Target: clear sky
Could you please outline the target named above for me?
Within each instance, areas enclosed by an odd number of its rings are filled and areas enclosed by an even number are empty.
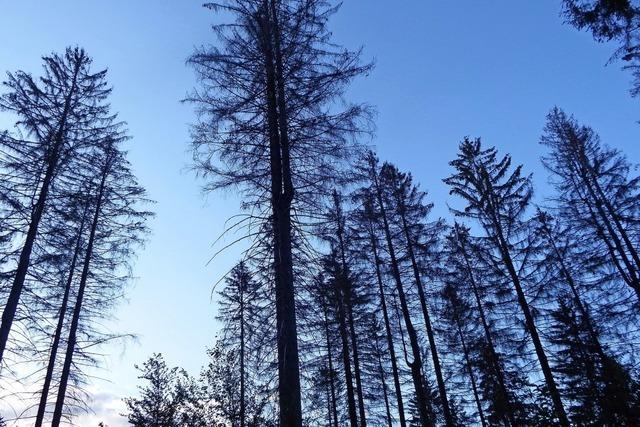
[[[542,194],[546,179],[538,161],[543,149],[537,144],[547,111],[556,104],[597,130],[605,142],[625,151],[633,162],[640,162],[640,100],[628,96],[629,76],[616,64],[605,66],[614,47],[594,43],[590,35],[561,24],[559,0],[515,1],[511,0],[461,1],[405,0],[398,2],[378,0],[347,0],[331,24],[337,42],[353,48],[363,45],[365,59],[375,59],[376,70],[353,85],[348,97],[374,105],[378,111],[375,143],[381,157],[411,171],[431,194],[438,215],[447,215],[447,191],[441,181],[450,171],[448,163],[455,155],[458,141],[465,136],[482,136],[485,142],[513,154],[514,160],[536,175],[536,185]],[[0,5],[0,72],[19,69],[39,74],[41,55],[73,45],[85,47],[99,68],[109,67],[109,80],[114,88],[112,105],[129,124],[131,160],[142,184],[157,202],[151,240],[140,253],[135,272],[137,279],[128,293],[128,301],[117,311],[113,329],[138,334],[137,342],[107,348],[106,369],[98,374],[110,381],[95,381],[96,409],[99,416],[78,420],[79,425],[93,425],[104,418],[111,427],[125,424],[116,420],[120,398],[135,393],[136,375],[133,366],[154,352],[162,352],[170,365],[181,365],[196,375],[216,332],[215,303],[211,298],[212,285],[234,262],[238,250],[231,250],[207,265],[216,248],[210,245],[224,228],[224,220],[237,211],[237,200],[230,194],[201,195],[195,175],[189,171],[188,124],[195,119],[191,107],[178,102],[195,84],[192,71],[184,63],[194,46],[213,41],[210,24],[221,17],[201,7],[202,0],[139,0],[81,1],[1,0]],[[0,115],[0,127],[11,125]]]

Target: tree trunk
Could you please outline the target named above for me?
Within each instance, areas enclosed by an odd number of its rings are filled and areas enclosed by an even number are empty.
[[[52,427],[59,427],[61,421],[68,381],[70,374],[73,356],[75,349],[79,320],[82,309],[84,295],[88,278],[94,243],[103,200],[107,176],[109,172],[110,160],[108,159],[102,176],[97,199],[96,206],[92,222],[79,285],[67,342],[67,346],[54,412],[52,423]]]
[[[324,316],[324,322],[326,339],[327,349],[329,376],[329,382],[331,398],[331,402],[330,404],[333,408],[334,425],[337,427],[338,425],[337,402],[334,380],[333,356],[332,352],[331,339],[329,331],[328,317],[325,301]]]
[[[344,231],[341,214],[339,198],[335,190],[333,195],[338,217],[337,224],[337,234],[339,245],[342,268],[342,285],[342,299],[344,302],[344,309],[346,314],[353,355],[354,371],[359,412],[360,424],[361,427],[366,427],[366,419],[359,358],[358,343],[354,322],[352,297],[354,292],[346,259],[346,254],[344,238]]]
[[[335,291],[338,313],[339,327],[342,344],[342,353],[345,376],[349,418],[351,427],[358,427],[358,422],[356,410],[355,394],[353,384],[353,376],[350,363],[349,337],[347,329],[347,323],[345,317],[345,312],[343,298],[340,289],[336,288]]]
[[[240,301],[240,427],[244,427],[245,425],[246,412],[245,405],[245,327],[244,292],[245,284],[241,278]]]
[[[620,221],[618,213],[607,197],[592,166],[585,155],[583,151],[579,151],[580,163],[584,166],[585,172],[583,177],[591,194],[593,195],[595,203],[599,205],[600,203],[604,205],[627,248],[635,264],[635,269],[636,273],[640,272],[640,256],[639,254]]]
[[[400,426],[406,427],[406,423],[402,393],[398,370],[396,355],[393,341],[393,337],[391,327],[382,278],[380,266],[382,262],[379,257],[376,238],[374,234],[372,225],[370,221],[369,226],[369,231],[374,259],[377,281],[378,281],[379,293],[384,322],[388,348],[391,364],[398,410]]]
[[[416,400],[419,414],[422,425],[426,426],[433,425],[433,420],[429,420],[429,413],[427,407],[427,400],[423,383],[421,350],[419,345],[417,333],[414,328],[405,294],[401,276],[397,260],[382,196],[381,189],[377,177],[377,171],[372,171],[377,200],[383,221],[383,225],[389,253],[391,260],[392,273],[395,281],[401,306],[401,309],[409,338],[413,360],[409,365],[411,372],[416,395]]]
[[[388,427],[393,427],[393,423],[390,406],[385,375],[380,353],[378,347],[377,352],[377,358],[378,366],[380,381],[382,388],[385,407]]]
[[[57,324],[52,343],[47,368],[40,399],[35,423],[35,427],[42,427],[47,404],[50,385],[53,375],[57,353],[59,346],[66,313],[67,309],[69,296],[78,257],[81,251],[82,233],[83,235],[85,221],[88,209],[88,203],[85,207],[79,228],[73,255],[66,281]]]
[[[532,340],[545,380],[551,398],[553,402],[555,412],[561,426],[565,427],[569,427],[570,424],[559,393],[558,389],[536,326],[518,276],[512,261],[508,247],[499,229],[499,248],[504,262],[506,266],[516,292],[518,302],[525,317],[525,323]]]
[[[405,207],[403,201],[398,197],[399,208],[403,231],[404,236],[407,244],[407,250],[410,259],[415,280],[423,316],[425,324],[429,343],[440,396],[442,401],[443,414],[447,427],[454,427],[454,421],[450,409],[440,362],[430,317],[428,310],[420,273],[415,256],[413,248],[412,237],[409,232],[405,216]]]
[[[465,341],[461,323],[459,318],[456,313],[455,318],[457,329],[458,334],[460,338],[461,344],[463,351],[465,360],[465,364],[470,380],[472,387],[474,398],[478,411],[482,426],[485,427],[487,426],[480,398],[472,365],[468,348]]]
[[[288,139],[286,133],[286,113],[282,107],[278,112],[278,100],[283,106],[285,102],[284,97],[277,98],[277,82],[282,80],[284,76],[276,74],[276,69],[282,66],[281,61],[274,61],[273,53],[274,29],[274,19],[278,15],[272,15],[269,0],[264,0],[261,21],[266,79],[266,106],[270,149],[271,189],[272,211],[274,268],[276,295],[276,313],[278,358],[280,422],[281,427],[302,427],[302,418],[295,299],[293,279],[291,232],[291,204],[293,197],[293,190],[290,171]],[[279,39],[276,31],[275,40]]]

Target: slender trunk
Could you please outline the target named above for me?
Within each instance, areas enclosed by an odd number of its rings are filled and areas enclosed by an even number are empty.
[[[485,227],[489,236],[493,236],[502,259],[517,295],[517,300],[525,318],[525,326],[531,337],[534,347],[554,408],[557,417],[559,422],[562,427],[569,427],[570,424],[546,354],[539,335],[537,327],[521,284],[520,278],[515,268],[509,246],[502,227],[502,223],[498,215],[499,210],[499,206],[495,199],[495,192],[492,184],[489,180],[485,178],[486,191],[488,196],[487,200],[489,212],[488,213],[489,219],[495,229],[495,236],[489,229]]]
[[[0,370],[9,335],[16,313],[29,266],[31,255],[41,220],[46,206],[51,185],[58,165],[60,154],[64,141],[68,118],[70,113],[72,97],[76,90],[77,78],[81,64],[78,60],[75,65],[72,83],[65,99],[64,107],[57,130],[53,138],[53,145],[46,159],[47,167],[38,198],[31,215],[29,226],[24,245],[21,251],[17,268],[10,292],[2,316],[2,321],[0,325]]]
[[[465,262],[465,266],[476,304],[481,320],[491,358],[491,362],[494,367],[500,389],[507,411],[507,417],[510,424],[514,427],[518,426],[508,390],[506,386],[506,383],[502,366],[493,341],[493,337],[485,314],[484,305],[481,300],[479,288],[476,282],[465,245],[459,233],[457,233],[460,244],[460,250]]]
[[[385,374],[380,353],[379,348],[377,348],[377,358],[380,382],[382,387],[383,395],[385,406],[388,427],[393,427],[393,423],[390,406],[385,375]]]
[[[406,427],[406,421],[404,411],[404,407],[401,387],[393,338],[386,300],[380,266],[382,262],[379,257],[376,238],[374,234],[371,222],[369,225],[369,231],[374,259],[376,274],[379,290],[379,294],[385,327],[389,355],[391,362],[392,372],[398,409],[400,426]]]
[[[338,312],[339,327],[342,345],[342,354],[345,377],[347,396],[349,418],[351,427],[357,427],[358,423],[355,396],[353,384],[353,376],[350,363],[350,353],[348,339],[347,323],[345,317],[343,300],[340,289],[335,288],[335,292]]]
[[[110,165],[110,160],[108,159],[107,164],[103,172],[97,198],[95,210],[92,222],[87,246],[85,255],[83,268],[78,289],[78,292],[71,321],[67,343],[67,347],[56,401],[52,423],[52,427],[59,427],[61,421],[68,381],[70,375],[73,356],[75,349],[79,320],[82,309],[84,295],[88,278],[94,243],[103,200],[105,187]]]
[[[640,280],[638,272],[629,258],[625,249],[623,243],[613,227],[611,223],[611,220],[607,215],[602,205],[602,203],[596,196],[593,189],[587,183],[587,187],[592,196],[596,209],[601,218],[602,222],[614,244],[616,249],[627,269],[632,282],[632,286],[637,293],[640,288]]]
[[[597,234],[607,246],[611,258],[616,267],[625,281],[635,292],[640,300],[640,272],[635,269],[640,268],[640,264],[637,260],[635,268],[629,259],[620,239],[613,228],[611,222],[602,206],[602,201],[597,195],[590,181],[589,174],[589,168],[577,158],[570,166],[575,173],[571,178],[573,186],[580,198],[587,207],[592,220],[596,229]],[[587,195],[582,194],[577,179],[580,179],[586,188]],[[620,265],[620,260],[624,264],[625,268]],[[620,259],[619,261],[616,251],[619,255]],[[612,245],[609,240],[614,241]],[[599,224],[601,219],[603,224]],[[633,248],[633,244],[628,247]]]
[[[356,384],[356,393],[358,401],[360,424],[361,427],[366,427],[366,418],[364,404],[364,400],[359,357],[359,352],[356,333],[355,330],[353,312],[351,308],[351,298],[347,295],[346,299],[347,301],[346,308],[347,312],[349,332],[351,339],[352,348],[353,354],[354,372]]]
[[[342,297],[345,304],[344,308],[346,313],[353,355],[354,371],[359,412],[360,426],[366,427],[366,420],[359,356],[357,335],[355,329],[355,323],[353,313],[353,302],[352,297],[354,293],[346,259],[346,254],[344,238],[344,231],[342,213],[338,194],[335,190],[333,194],[336,210],[338,216],[337,223],[337,234],[339,245],[342,268]]]
[[[427,407],[427,400],[423,383],[421,350],[419,345],[417,333],[413,325],[405,293],[392,239],[381,191],[377,177],[377,171],[373,171],[373,177],[377,200],[383,221],[383,225],[389,253],[391,260],[392,273],[395,281],[400,301],[401,309],[409,338],[413,361],[409,364],[415,389],[417,406],[422,425],[426,426],[433,425],[434,421],[429,419],[429,413]]]
[[[550,396],[553,402],[555,412],[562,427],[569,427],[570,424],[551,369],[532,314],[521,285],[520,279],[516,271],[506,242],[500,233],[499,238],[501,254],[516,292],[518,302],[525,317],[525,323],[532,340],[545,380]]]
[[[291,231],[291,203],[293,196],[293,190],[290,171],[288,139],[286,133],[286,114],[283,108],[278,111],[278,100],[282,105],[286,102],[282,97],[279,101],[277,94],[277,81],[282,81],[283,75],[275,73],[282,65],[282,61],[274,61],[273,53],[274,29],[274,18],[278,17],[270,12],[271,8],[268,0],[264,0],[262,14],[260,21],[263,37],[263,50],[265,63],[266,85],[266,104],[270,151],[271,194],[272,210],[274,269],[276,296],[276,313],[278,358],[280,421],[281,427],[302,427],[301,399],[294,284],[293,279]],[[276,31],[276,41],[279,36]]]
[[[244,427],[246,414],[245,405],[245,327],[244,292],[244,288],[246,284],[241,282],[240,291],[240,427]]]
[[[635,264],[635,269],[636,273],[640,272],[640,256],[634,245],[628,235],[620,220],[618,213],[605,193],[592,166],[585,155],[583,151],[579,151],[580,163],[584,166],[586,174],[583,177],[597,204],[603,204],[610,216],[623,241]],[[596,193],[600,197],[596,199]]]
[[[451,413],[440,362],[430,317],[428,310],[420,273],[414,253],[412,238],[409,231],[405,215],[405,208],[403,200],[398,196],[397,199],[403,231],[407,246],[407,250],[410,259],[415,280],[429,343],[440,396],[442,400],[442,405],[445,424],[449,427],[454,427],[454,421]]]
[[[329,426],[329,427],[333,427],[332,412],[332,407],[329,388],[328,383],[326,389],[325,387],[327,406],[327,422]]]
[[[455,318],[457,330],[460,340],[463,351],[465,362],[466,369],[469,376],[476,405],[481,422],[482,426],[486,427],[487,425],[479,394],[473,369],[468,348],[465,341],[461,323],[459,318],[456,313]]]
[[[45,377],[42,390],[35,422],[35,427],[42,427],[45,414],[50,386],[53,375],[57,353],[59,346],[66,313],[67,309],[69,296],[77,261],[81,250],[82,235],[84,230],[85,219],[88,212],[88,203],[84,210],[80,226],[79,227],[74,250],[66,281],[57,324],[52,343]]]
[[[334,425],[338,427],[337,401],[334,380],[333,358],[331,340],[329,330],[328,317],[326,309],[326,304],[325,302],[324,317],[324,321],[328,360],[329,378],[329,382],[331,398],[331,401],[333,408]]]

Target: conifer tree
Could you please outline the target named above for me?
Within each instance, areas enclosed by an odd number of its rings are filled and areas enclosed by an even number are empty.
[[[631,175],[632,166],[620,152],[603,145],[598,136],[591,128],[579,125],[577,121],[558,108],[554,108],[547,117],[547,123],[540,143],[550,150],[542,160],[550,174],[557,194],[553,197],[560,215],[582,237],[581,244],[592,250],[586,256],[591,262],[588,267],[595,272],[603,266],[610,266],[618,272],[618,277],[631,288],[640,300],[640,223],[636,220],[640,215],[640,177]]]
[[[517,301],[525,320],[525,326],[534,346],[548,392],[553,402],[555,416],[561,426],[569,426],[569,421],[542,340],[523,287],[521,268],[517,264],[519,258],[531,250],[526,234],[526,221],[524,217],[532,195],[531,182],[530,177],[522,176],[522,166],[517,166],[512,171],[510,155],[498,160],[496,148],[483,149],[479,139],[474,140],[466,139],[460,144],[458,158],[450,163],[456,171],[444,181],[451,187],[450,193],[459,196],[467,203],[463,210],[453,210],[456,216],[472,218],[483,228],[488,243],[505,274],[509,279],[517,296]]]
[[[415,394],[415,407],[418,413],[418,418],[423,425],[430,425],[435,422],[429,408],[430,402],[424,383],[423,364],[423,356],[418,334],[413,322],[398,259],[396,253],[396,248],[390,226],[390,220],[385,201],[388,197],[388,191],[383,187],[380,176],[379,162],[374,153],[370,152],[365,155],[360,167],[365,178],[366,186],[374,197],[376,211],[379,215],[386,242],[386,249],[389,256],[390,267],[395,284],[398,298],[400,302],[402,317],[407,332],[412,360],[409,360],[405,350],[405,360],[410,368]]]
[[[109,118],[108,105],[104,102],[110,91],[104,79],[105,71],[91,72],[91,60],[83,49],[69,47],[63,55],[53,54],[43,58],[43,75],[39,80],[24,71],[9,73],[4,85],[7,92],[0,97],[0,109],[17,114],[20,135],[3,134],[0,143],[3,155],[2,168],[6,176],[11,178],[3,182],[3,196],[11,199],[11,205],[29,213],[23,228],[18,231],[24,237],[24,243],[20,249],[16,269],[12,274],[12,283],[3,312],[0,328],[0,364],[3,357],[20,301],[42,219],[51,201],[51,190],[55,181],[69,165],[69,161],[77,158],[95,130],[100,129]]]
[[[635,0],[563,0],[563,15],[568,23],[580,30],[590,31],[597,42],[606,42],[615,41],[620,44],[619,48],[615,51],[611,59],[624,61],[624,67],[632,71],[633,80],[631,92],[632,96],[640,95],[640,4]]]
[[[137,247],[141,245],[147,232],[146,221],[152,214],[141,209],[148,201],[145,190],[140,187],[121,146],[127,137],[120,124],[116,123],[113,127],[105,126],[102,134],[94,135],[97,148],[88,160],[96,168],[91,187],[89,215],[85,233],[86,242],[83,249],[82,264],[66,339],[66,349],[62,365],[52,424],[57,427],[62,420],[69,381],[77,372],[79,359],[91,360],[93,355],[84,353],[84,347],[89,348],[97,343],[107,342],[115,337],[92,327],[92,323],[108,315],[108,309],[121,299],[123,287],[131,276],[131,264]]]
[[[383,320],[386,345],[394,386],[396,406],[398,414],[398,421],[401,427],[407,427],[399,367],[397,362],[394,327],[392,329],[392,320],[393,312],[389,307],[388,300],[387,277],[380,233],[380,219],[374,208],[375,201],[370,190],[366,189],[360,193],[355,194],[355,199],[360,205],[360,209],[354,212],[355,231],[359,245],[360,254],[370,254],[366,264],[373,267],[375,274],[370,280],[375,283],[374,287],[377,295],[378,309]]]
[[[194,396],[190,395],[195,391],[189,386],[190,378],[185,371],[176,367],[169,369],[161,354],[153,354],[141,367],[135,366],[140,373],[139,379],[145,380],[147,384],[137,386],[141,396],[137,398],[125,398],[124,402],[127,408],[126,416],[130,425],[138,427],[177,427],[181,426],[202,427],[210,425],[204,417],[188,406],[190,400],[194,401]]]
[[[227,0],[206,5],[212,9],[221,9],[230,13],[234,20],[232,25],[221,24],[215,27],[220,46],[199,48],[188,60],[199,76],[201,87],[188,98],[197,106],[201,121],[193,129],[193,144],[196,168],[210,180],[209,189],[234,187],[242,189],[245,207],[262,213],[264,240],[270,248],[275,284],[281,425],[299,427],[302,423],[298,339],[295,304],[296,299],[294,252],[302,250],[305,233],[304,216],[313,217],[318,211],[320,198],[331,195],[327,190],[339,175],[337,169],[353,152],[352,136],[360,132],[366,108],[351,104],[343,109],[334,108],[351,79],[369,70],[370,66],[359,64],[359,52],[344,51],[331,43],[327,23],[336,8],[321,0]]]
[[[493,312],[501,300],[500,296],[504,291],[501,285],[493,282],[489,271],[479,254],[482,241],[470,235],[470,230],[456,221],[446,238],[445,245],[447,257],[446,285],[454,288],[459,297],[466,294],[469,299],[468,307],[473,308],[473,314],[468,314],[479,322],[481,329],[478,337],[469,337],[469,348],[476,355],[471,359],[479,371],[478,386],[482,392],[484,401],[489,402],[489,410],[487,416],[488,422],[514,426],[518,425],[519,412],[517,408],[521,406],[516,400],[516,395],[509,379],[514,376],[505,370],[504,355],[500,351],[500,343],[509,340],[495,326],[498,320]]]
[[[397,218],[398,228],[403,237],[402,246],[405,250],[409,261],[424,321],[445,421],[447,427],[452,427],[454,423],[450,408],[433,326],[429,311],[423,283],[423,276],[429,267],[424,264],[438,252],[438,240],[442,226],[441,222],[428,223],[426,218],[434,205],[423,202],[426,194],[413,185],[411,176],[400,173],[395,166],[385,162],[380,171],[382,185],[388,188],[390,195],[390,210]]]
[[[466,324],[469,320],[471,308],[458,294],[455,285],[447,284],[442,291],[442,297],[445,303],[442,316],[452,324],[452,330],[448,340],[450,347],[457,347],[462,350],[464,370],[468,378],[476,407],[478,417],[483,427],[487,427],[487,424],[474,370],[473,357],[469,346],[470,342]]]

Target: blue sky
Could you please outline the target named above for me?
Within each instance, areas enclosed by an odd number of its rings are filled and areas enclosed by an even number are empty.
[[[596,129],[607,143],[625,151],[633,162],[640,162],[639,100],[628,96],[629,76],[615,64],[605,66],[614,46],[595,44],[590,36],[561,24],[559,0],[515,1],[507,0],[447,2],[428,0],[381,1],[347,0],[331,24],[337,42],[352,48],[364,46],[364,59],[375,59],[376,70],[353,85],[348,98],[374,105],[378,112],[376,137],[374,142],[381,156],[412,172],[436,203],[436,215],[447,215],[447,190],[441,181],[450,171],[448,163],[455,155],[458,141],[465,136],[481,136],[486,143],[512,153],[515,161],[534,173],[539,194],[544,192],[546,179],[538,161],[543,149],[537,144],[547,111],[556,104]],[[237,211],[237,201],[232,194],[213,194],[203,198],[193,173],[189,172],[188,124],[194,120],[192,108],[179,102],[195,83],[192,71],[183,64],[194,46],[213,41],[210,26],[219,17],[201,7],[202,0],[16,1],[2,1],[0,20],[0,71],[21,69],[39,74],[41,55],[76,44],[86,48],[99,68],[109,67],[109,80],[114,88],[112,105],[129,124],[131,159],[141,182],[157,202],[152,237],[136,263],[136,279],[118,313],[113,329],[139,334],[136,342],[108,348],[107,369],[98,374],[111,382],[95,382],[98,415],[117,412],[112,401],[135,392],[136,381],[133,366],[154,352],[162,352],[170,364],[183,366],[196,375],[216,331],[215,304],[211,299],[212,284],[233,264],[239,250],[231,250],[207,265],[216,248],[210,245],[224,228],[224,220]],[[11,123],[0,115],[0,126],[6,129]]]

